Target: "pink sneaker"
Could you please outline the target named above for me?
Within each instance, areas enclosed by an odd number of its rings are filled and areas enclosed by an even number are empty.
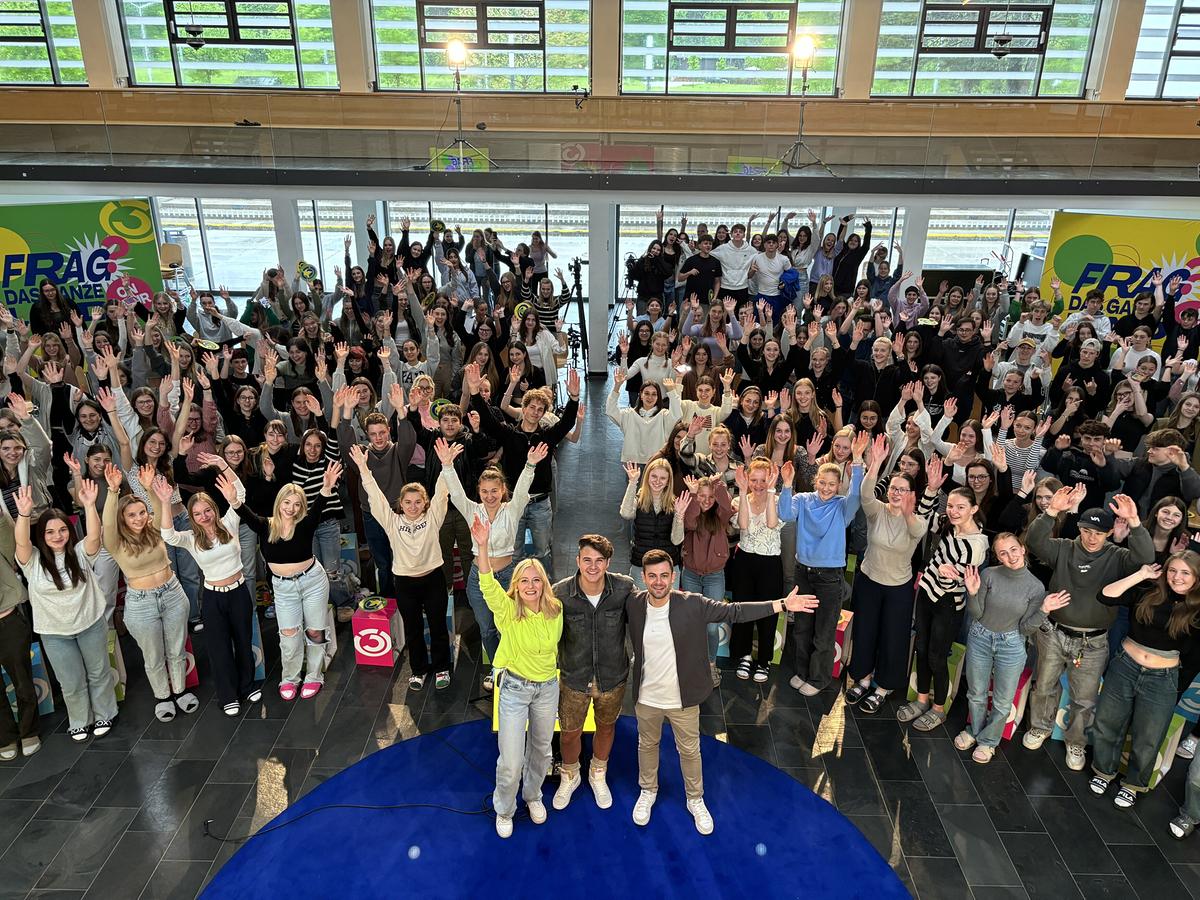
[[[291,701],[295,699],[297,692],[297,688],[295,684],[289,683],[281,683],[279,687],[279,693],[281,698],[286,701]]]
[[[314,682],[307,682],[302,685],[300,695],[302,699],[310,699],[316,696],[323,687],[322,683]]]

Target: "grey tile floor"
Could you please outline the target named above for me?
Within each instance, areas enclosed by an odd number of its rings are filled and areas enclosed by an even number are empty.
[[[489,704],[478,696],[481,673],[469,607],[457,610],[464,640],[451,688],[409,692],[404,662],[394,669],[355,667],[351,653],[339,653],[316,700],[286,704],[273,691],[278,659],[272,624],[265,623],[269,675],[265,699],[232,720],[223,715],[208,686],[202,634],[195,641],[201,676],[201,710],[165,724],[153,719],[153,704],[132,640],[125,641],[131,683],[115,730],[106,738],[81,745],[69,741],[61,713],[45,721],[45,749],[30,759],[0,765],[0,898],[192,898],[237,848],[205,836],[202,823],[210,819],[213,834],[243,835],[260,827],[314,786],[380,748],[441,727],[489,715]],[[945,728],[920,737],[897,724],[892,704],[872,718],[846,708],[834,689],[806,699],[787,686],[787,663],[764,686],[736,680],[731,671],[702,709],[704,731],[769,761],[833,804],[869,838],[917,898],[1091,897],[1200,898],[1200,838],[1176,843],[1165,831],[1183,792],[1183,766],[1177,764],[1165,781],[1132,811],[1119,811],[1087,791],[1085,774],[1067,771],[1060,743],[1034,753],[1008,742],[988,766],[977,766],[950,744],[965,712],[957,703]],[[602,389],[593,381],[584,440],[559,452],[560,501],[555,533],[557,574],[571,572],[576,536],[593,529],[615,537],[617,572],[629,564],[617,507],[625,479],[612,460],[619,437],[604,417]]]

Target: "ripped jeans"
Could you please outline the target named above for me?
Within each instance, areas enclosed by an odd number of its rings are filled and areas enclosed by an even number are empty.
[[[276,575],[272,579],[281,654],[281,684],[299,684],[302,663],[306,664],[304,682],[324,683],[323,673],[329,598],[329,579],[323,566],[315,562],[308,570],[295,578],[282,578]]]

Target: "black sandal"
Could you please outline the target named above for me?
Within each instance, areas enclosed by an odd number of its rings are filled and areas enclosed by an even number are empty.
[[[857,707],[862,713],[870,715],[876,714],[880,710],[886,699],[886,695],[878,691],[874,691],[865,698]]]
[[[860,682],[854,682],[845,692],[845,701],[847,705],[854,706],[864,699],[870,690],[870,685],[865,686]]]

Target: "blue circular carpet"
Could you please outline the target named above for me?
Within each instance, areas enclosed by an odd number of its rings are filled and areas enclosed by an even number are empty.
[[[907,891],[879,854],[846,818],[800,783],[756,757],[708,737],[702,739],[706,802],[717,824],[712,836],[699,836],[684,805],[682,780],[669,726],[664,729],[658,800],[648,827],[634,826],[630,815],[638,793],[636,720],[621,718],[608,779],[614,800],[610,810],[598,810],[585,780],[565,812],[550,807],[554,783],[545,784],[548,823],[535,827],[521,808],[510,840],[496,837],[491,814],[465,815],[437,807],[477,812],[489,808],[496,761],[496,739],[485,720],[462,724],[405,741],[372,755],[319,786],[263,828],[232,857],[202,895],[206,898],[287,897],[291,898],[520,897],[585,896],[597,890],[608,896],[872,898],[908,897]],[[383,806],[411,804],[403,809],[360,809],[352,805]]]

